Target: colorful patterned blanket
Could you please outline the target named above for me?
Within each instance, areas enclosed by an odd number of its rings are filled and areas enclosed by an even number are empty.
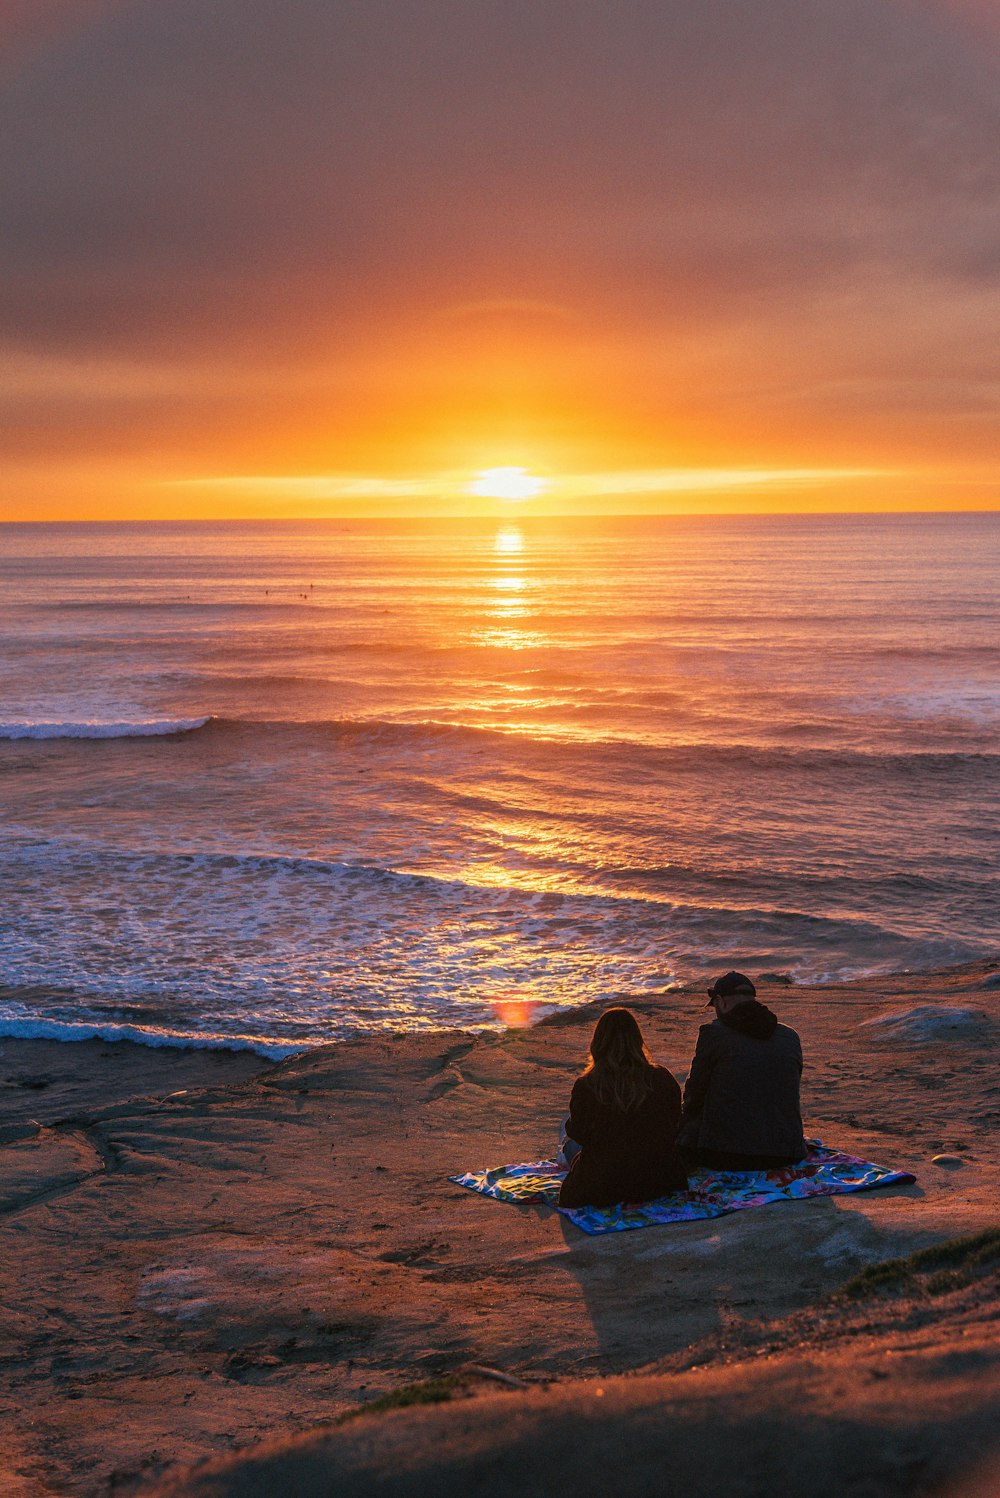
[[[619,1232],[648,1226],[713,1218],[742,1209],[783,1201],[861,1191],[890,1184],[911,1183],[916,1177],[823,1146],[819,1140],[809,1140],[806,1158],[794,1166],[768,1171],[743,1172],[696,1169],[690,1174],[688,1191],[675,1193],[642,1204],[624,1204],[611,1208],[558,1208],[558,1191],[567,1171],[553,1159],[464,1173],[449,1180],[502,1202],[549,1204],[588,1234]]]

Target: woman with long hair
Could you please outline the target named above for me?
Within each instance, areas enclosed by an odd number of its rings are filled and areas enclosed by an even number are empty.
[[[602,1014],[593,1034],[588,1065],[573,1086],[566,1128],[568,1139],[565,1155],[573,1158],[559,1194],[560,1206],[608,1206],[623,1202],[642,1202],[687,1187],[686,1171],[675,1142],[681,1114],[681,1091],[670,1071],[653,1063],[634,1015],[625,1007],[614,1007]]]

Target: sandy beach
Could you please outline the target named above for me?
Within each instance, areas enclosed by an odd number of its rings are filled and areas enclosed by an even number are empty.
[[[867,1266],[998,1225],[996,963],[815,988],[762,984],[761,997],[801,1033],[807,1062],[802,1095],[807,1135],[916,1175],[916,1183],[850,1196],[785,1203],[716,1219],[591,1239],[545,1206],[505,1207],[448,1184],[456,1171],[552,1154],[560,1116],[599,1010],[582,1008],[525,1029],[492,1034],[440,1032],[342,1042],[275,1064],[248,1053],[155,1050],[128,1044],[5,1041],[0,1052],[0,1185],[4,1240],[0,1456],[8,1498],[160,1491],[176,1494],[552,1492],[557,1481],[582,1492],[603,1491],[621,1450],[632,1454],[614,1481],[627,1494],[677,1491],[832,1495],[996,1491],[975,1474],[994,1440],[1000,1400],[996,1338],[996,1259],[963,1266],[932,1287],[919,1265],[888,1291],[838,1297],[837,1290]],[[704,1013],[700,988],[634,1001],[654,1056],[682,1078]],[[444,1402],[387,1410],[384,1397],[419,1383]]]

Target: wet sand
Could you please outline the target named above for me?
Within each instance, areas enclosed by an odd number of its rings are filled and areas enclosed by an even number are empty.
[[[802,1095],[807,1134],[916,1175],[916,1184],[851,1196],[787,1203],[708,1221],[589,1239],[548,1208],[501,1206],[447,1183],[458,1170],[548,1154],[597,1012],[592,1008],[501,1035],[442,1033],[342,1043],[275,1065],[246,1054],[150,1050],[128,1044],[4,1042],[0,1054],[0,1194],[4,1263],[0,1456],[11,1498],[168,1490],[183,1494],[503,1492],[604,1491],[609,1453],[626,1441],[636,1453],[624,1493],[669,1491],[654,1476],[674,1459],[688,1491],[924,1493],[958,1481],[986,1453],[998,1412],[995,1271],[933,1296],[922,1287],[857,1303],[830,1297],[859,1268],[998,1223],[996,1038],[1000,1029],[1000,990],[986,986],[1000,963],[819,988],[762,987],[760,996],[801,1033],[807,1062]],[[701,989],[634,1001],[655,1057],[682,1076],[704,1015]],[[405,1385],[455,1375],[449,1403],[333,1421]],[[235,1465],[185,1470],[236,1453]],[[256,1442],[300,1441],[273,1454]]]

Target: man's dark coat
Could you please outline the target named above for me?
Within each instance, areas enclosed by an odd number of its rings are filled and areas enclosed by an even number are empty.
[[[805,1149],[799,1101],[802,1050],[797,1032],[779,1023],[771,1010],[753,1000],[738,1006],[725,1016],[701,1027],[690,1071],[684,1090],[682,1122],[678,1141],[682,1148],[793,1161],[804,1157]]]

